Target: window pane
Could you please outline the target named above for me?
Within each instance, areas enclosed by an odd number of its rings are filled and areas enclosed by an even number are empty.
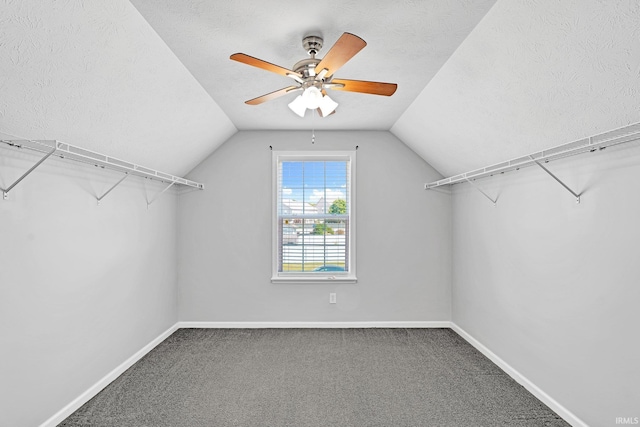
[[[279,163],[277,195],[278,205],[278,272],[301,272],[318,273],[345,272],[349,271],[348,259],[349,225],[349,161],[329,161],[303,160],[301,161],[283,161]]]
[[[281,219],[281,235],[280,272],[303,272],[348,271],[347,257],[348,223],[347,219],[303,219],[290,217]]]
[[[294,214],[298,215],[324,213],[337,213],[348,214],[348,162],[344,161],[288,161],[281,163],[279,179],[278,198],[279,202],[278,213],[284,215]],[[332,207],[336,200],[340,200],[336,206]]]

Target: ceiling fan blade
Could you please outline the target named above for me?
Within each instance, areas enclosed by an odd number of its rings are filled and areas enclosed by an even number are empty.
[[[341,67],[361,50],[366,46],[366,42],[358,36],[345,32],[331,48],[320,62],[315,68],[316,74],[320,74],[323,69],[327,69],[326,76],[328,78],[330,77]]]
[[[232,55],[231,54],[230,59],[249,65],[269,71],[285,76],[292,75],[301,78],[302,75],[293,71],[248,55],[241,53],[236,53]]]
[[[287,94],[288,93],[303,89],[300,87],[291,86],[272,92],[250,100],[244,102],[249,105],[257,105],[274,99]]]
[[[356,80],[338,79],[333,79],[330,83],[344,85],[343,87],[338,86],[330,87],[331,89],[336,90],[355,92],[387,96],[390,96],[394,94],[397,88],[397,84],[393,83],[376,82]]]

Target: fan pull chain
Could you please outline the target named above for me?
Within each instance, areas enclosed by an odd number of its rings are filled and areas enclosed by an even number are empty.
[[[315,144],[315,134],[314,130],[315,118],[315,110],[312,110],[312,137],[311,141],[312,145]]]

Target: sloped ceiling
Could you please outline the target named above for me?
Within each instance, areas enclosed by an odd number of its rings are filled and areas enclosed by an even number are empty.
[[[0,5],[0,138],[56,139],[174,174],[185,174],[218,146],[236,132],[236,128],[219,106],[199,84],[131,4],[127,0],[79,1],[1,0]]]
[[[435,0],[431,1],[329,0],[322,3],[286,0],[280,2],[179,0],[115,0],[104,2],[81,0],[46,2],[38,0],[0,0],[0,136],[61,140],[175,174],[185,174],[239,129],[389,129],[444,175],[452,175],[638,121],[640,98],[640,3],[626,0]],[[391,98],[335,91],[330,93],[340,104],[337,114],[326,118],[298,117],[288,110],[286,97],[258,106],[246,106],[243,101],[288,85],[289,79],[229,60],[231,53],[243,52],[286,67],[307,56],[300,44],[303,35],[320,34],[326,41],[321,57],[345,30],[365,38],[369,45],[335,74],[339,78],[398,82],[398,91]]]
[[[636,1],[557,0],[500,0],[489,12],[390,130],[446,177],[479,168],[640,121],[640,3]]]
[[[387,130],[391,127],[492,6],[496,0],[433,0],[425,1],[403,0],[325,0],[321,2],[282,0],[269,2],[250,0],[219,1],[199,0],[131,0],[134,5],[240,130],[275,129],[352,129]],[[230,54],[241,52],[290,69],[296,62],[309,57],[301,44],[305,35],[318,35],[324,37],[324,46],[317,56],[322,58],[344,31],[355,34],[367,41],[367,46],[334,75],[339,78],[380,81],[398,83],[398,91],[391,97],[332,91],[329,95],[340,104],[336,114],[322,119],[308,112],[305,118],[298,117],[286,107],[298,94],[290,94],[257,106],[245,105],[245,101],[291,85],[289,78],[230,60]]]

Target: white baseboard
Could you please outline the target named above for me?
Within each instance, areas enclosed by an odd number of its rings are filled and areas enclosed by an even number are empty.
[[[574,414],[542,390],[532,382],[502,359],[452,321],[449,326],[464,339],[499,367],[512,378],[526,389],[532,394],[554,411],[566,421],[574,427],[588,427],[588,425]]]
[[[182,321],[177,324],[179,328],[245,328],[249,329],[272,328],[449,328],[452,322],[446,321],[364,321],[342,322],[240,322],[210,322],[188,321]]]
[[[55,427],[60,423],[101,391],[125,371],[139,360],[179,328],[176,323],[165,331],[113,370],[70,403],[40,425],[40,427]]]
[[[39,427],[55,427],[101,391],[125,371],[173,333],[180,328],[249,328],[253,329],[262,328],[450,328],[450,321],[408,321],[404,322],[398,321],[374,322],[199,322],[188,321],[184,322],[178,322],[157,337],[97,382],[87,390],[40,425]]]
[[[169,328],[117,367],[79,396],[43,423],[39,427],[54,427],[61,422],[102,390],[130,367],[173,333],[180,328],[245,328],[249,329],[272,328],[451,328],[463,338],[503,370],[512,378],[553,410],[565,420],[574,427],[588,427],[587,424],[547,394],[455,323],[448,321],[407,321],[319,322],[215,322],[181,321]]]

